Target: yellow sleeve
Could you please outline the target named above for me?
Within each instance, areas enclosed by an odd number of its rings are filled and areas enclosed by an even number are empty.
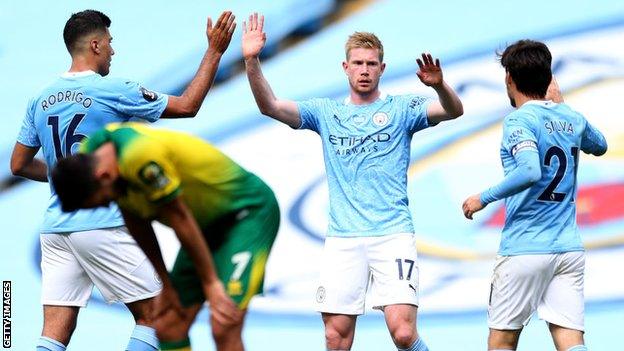
[[[150,202],[157,203],[165,203],[170,201],[180,194],[180,179],[178,173],[171,162],[166,156],[166,150],[158,143],[142,140],[136,145],[131,145],[129,149],[122,156],[122,165],[126,166],[121,170],[123,177],[131,183],[139,186]]]

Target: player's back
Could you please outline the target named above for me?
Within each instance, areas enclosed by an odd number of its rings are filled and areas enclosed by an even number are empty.
[[[530,101],[506,118],[506,123],[516,123],[522,127],[516,130],[517,135],[507,135],[507,138],[517,138],[516,149],[524,143],[534,141],[537,145],[541,170],[541,178],[530,188],[506,199],[506,220],[501,242],[500,253],[506,255],[533,253],[552,253],[584,250],[576,226],[576,206],[577,172],[581,142],[587,123],[585,118],[565,104],[558,104],[548,101]],[[512,155],[503,147],[501,153],[506,174],[515,168],[515,162]]]
[[[233,214],[249,206],[262,206],[266,204],[266,195],[272,192],[262,180],[242,167],[209,143],[197,137],[185,133],[164,129],[152,128],[144,124],[136,123],[114,123],[92,135],[84,146],[84,151],[93,152],[102,144],[111,141],[117,150],[120,175],[129,185],[121,198],[116,199],[120,207],[144,218],[157,218],[159,205],[179,195],[183,198],[200,226],[204,228],[218,218]]]
[[[127,120],[129,116],[119,113],[116,104],[123,97],[114,87],[119,83],[89,71],[84,73],[64,75],[42,90],[40,94],[31,100],[27,113],[40,145],[48,168],[48,173],[59,159],[77,152],[81,140],[108,123]],[[51,195],[48,208],[44,220],[42,231],[54,233],[78,231],[119,226],[124,224],[116,207],[85,210],[69,213],[63,213],[53,187],[50,186]]]

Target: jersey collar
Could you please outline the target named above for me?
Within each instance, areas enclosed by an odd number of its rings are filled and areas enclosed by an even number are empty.
[[[551,100],[530,100],[524,103],[526,104],[537,105],[547,107],[551,107],[557,105],[557,103],[556,103]]]
[[[88,76],[96,74],[95,72],[91,70],[86,70],[88,71],[72,72],[65,72],[60,76],[63,78],[76,78]]]
[[[379,101],[385,101],[388,95],[385,92],[381,91],[379,96],[378,99],[371,103],[372,104],[373,104]],[[343,101],[344,104],[347,105],[352,105],[352,103],[350,97],[351,96],[347,96]]]

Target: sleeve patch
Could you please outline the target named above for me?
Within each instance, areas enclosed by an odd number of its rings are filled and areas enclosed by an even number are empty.
[[[409,107],[413,109],[423,104],[426,100],[426,98],[418,96],[419,97],[414,97],[410,102]]]
[[[522,150],[531,150],[538,151],[537,145],[534,141],[528,140],[527,141],[523,141],[515,145],[511,151],[513,157],[516,153]]]
[[[139,89],[144,99],[149,102],[153,102],[157,100],[158,99],[158,95],[154,92],[147,89],[143,87],[140,87]]]
[[[164,171],[160,165],[153,161],[152,161],[143,166],[139,171],[139,178],[147,185],[153,188],[158,189],[162,189],[166,187],[170,182],[169,178],[165,175]]]

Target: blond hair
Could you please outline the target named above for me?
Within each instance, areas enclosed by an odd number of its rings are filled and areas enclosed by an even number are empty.
[[[345,45],[345,51],[346,59],[348,62],[350,50],[356,48],[375,49],[379,49],[379,58],[380,62],[383,62],[383,57],[384,53],[382,44],[378,37],[374,34],[369,32],[355,32],[351,35],[350,35]]]

